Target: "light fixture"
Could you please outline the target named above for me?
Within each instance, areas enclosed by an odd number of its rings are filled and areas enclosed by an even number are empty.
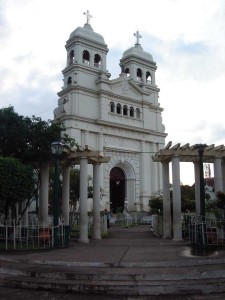
[[[62,155],[64,147],[64,144],[59,141],[54,141],[56,142],[52,142],[51,145],[51,149],[52,153],[54,156],[58,156]]]

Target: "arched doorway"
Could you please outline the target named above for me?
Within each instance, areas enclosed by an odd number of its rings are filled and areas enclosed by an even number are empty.
[[[122,169],[118,167],[115,167],[111,169],[110,176],[110,198],[111,208],[113,212],[115,212],[119,210],[122,210],[122,212],[124,208],[125,194],[125,175]]]

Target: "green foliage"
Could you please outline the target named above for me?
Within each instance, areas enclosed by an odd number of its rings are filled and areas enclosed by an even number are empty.
[[[6,158],[0,157],[0,208],[2,212],[4,212],[6,220],[8,215],[9,210],[10,208],[15,218],[15,207],[16,203],[21,203],[26,200],[31,198],[34,190],[35,182],[33,174],[33,167],[24,165],[16,159],[12,158]]]
[[[148,204],[151,210],[151,213],[154,214],[161,214],[163,211],[163,195],[155,195],[150,198],[149,204]]]
[[[67,149],[76,145],[74,139],[69,138],[67,134],[65,134],[65,127],[60,121],[44,121],[40,118],[33,116],[32,118],[21,116],[15,112],[13,107],[9,107],[0,109],[0,130],[1,134],[0,139],[0,156],[14,157],[26,164],[39,165],[51,159],[52,158],[51,149],[51,142],[59,140],[67,146]]]

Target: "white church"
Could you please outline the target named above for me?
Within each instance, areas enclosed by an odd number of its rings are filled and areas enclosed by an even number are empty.
[[[62,72],[64,84],[59,94],[58,106],[54,111],[55,118],[63,121],[67,129],[67,134],[75,140],[81,148],[95,149],[110,158],[109,162],[102,163],[100,169],[101,209],[113,210],[123,209],[125,204],[129,211],[149,211],[148,203],[151,196],[158,193],[162,190],[162,174],[160,162],[153,162],[152,156],[164,147],[166,135],[161,115],[163,110],[158,102],[159,94],[159,89],[156,83],[156,65],[151,54],[144,51],[140,43],[141,36],[138,31],[134,35],[134,46],[128,49],[123,53],[119,63],[121,71],[117,78],[110,80],[110,73],[107,69],[107,54],[109,50],[103,37],[94,31],[90,23],[90,15],[88,10],[86,16],[87,20],[85,26],[76,28],[70,35],[65,45],[67,58],[66,67]]]

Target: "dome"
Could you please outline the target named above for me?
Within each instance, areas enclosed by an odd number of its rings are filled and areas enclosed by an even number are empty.
[[[99,34],[93,31],[91,25],[86,23],[84,26],[85,27],[79,27],[74,30],[70,35],[70,39],[74,37],[80,37],[97,42],[103,44],[105,44],[104,38]]]
[[[133,56],[140,57],[142,59],[144,59],[148,61],[153,61],[153,58],[151,54],[144,51],[143,50],[143,49],[140,44],[135,44],[135,46],[130,48],[123,53],[123,55],[122,59],[123,59],[129,56]]]

